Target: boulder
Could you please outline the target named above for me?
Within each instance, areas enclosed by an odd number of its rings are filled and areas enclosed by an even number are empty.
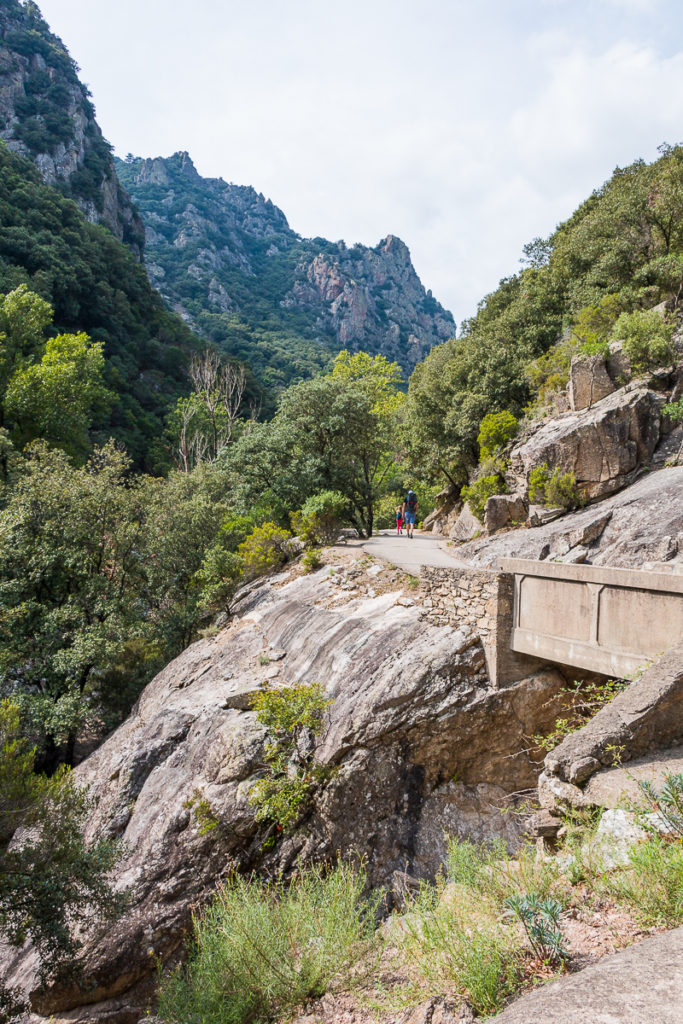
[[[522,524],[526,519],[529,506],[524,496],[520,494],[493,495],[487,500],[485,508],[484,525],[487,533],[492,533],[499,529],[512,524]]]
[[[591,408],[561,416],[547,422],[525,443],[511,452],[512,469],[528,481],[531,471],[540,464],[574,474],[581,493],[585,498],[596,499],[611,493],[633,481],[638,470],[649,463],[660,435],[660,411],[665,398],[644,387],[627,387],[613,393]]]
[[[536,529],[507,531],[476,539],[459,547],[457,557],[477,568],[497,568],[501,558],[564,559],[570,552],[580,550],[589,564],[642,569],[646,563],[666,560],[670,571],[683,562],[683,465],[645,474],[632,484],[619,492],[602,500],[599,505],[563,515],[556,514],[554,521],[539,521]]]
[[[451,529],[449,535],[451,540],[463,542],[468,541],[484,532],[484,526],[481,522],[471,511],[468,504],[464,504],[460,511],[457,519]]]
[[[437,494],[435,500],[435,509],[426,516],[422,524],[422,530],[447,536],[451,527],[457,519],[461,505],[458,489],[450,484]]]
[[[31,951],[22,949],[13,959],[7,982],[33,994],[35,1009],[45,1016],[74,1011],[88,1020],[105,1019],[111,1024],[127,1023],[149,975],[182,946],[194,913],[231,871],[289,874],[298,865],[355,852],[365,860],[371,886],[391,886],[397,870],[421,878],[434,875],[445,855],[445,834],[468,836],[481,843],[499,837],[515,845],[524,825],[518,815],[500,813],[513,795],[534,786],[539,772],[527,751],[529,734],[550,729],[559,709],[558,698],[565,681],[557,671],[540,672],[503,690],[493,690],[486,675],[482,648],[474,629],[426,624],[420,607],[399,605],[400,591],[329,607],[336,589],[327,569],[305,576],[282,575],[244,590],[234,603],[235,616],[225,630],[190,647],[147,686],[129,719],[75,771],[94,801],[87,830],[122,838],[125,852],[115,884],[130,891],[131,909],[104,934],[94,932],[85,939],[85,987],[64,981],[39,994]],[[303,830],[265,845],[276,830],[256,821],[249,794],[263,764],[266,735],[250,706],[269,669],[262,664],[264,650],[278,656],[276,686],[320,682],[331,701],[317,751],[318,761],[334,770],[316,794]],[[192,809],[199,799],[207,801],[219,824],[204,835]]]
[[[573,411],[577,411],[591,407],[616,390],[615,384],[608,373],[604,358],[600,354],[591,356],[576,356],[572,358],[570,370],[569,393],[570,406]]]
[[[629,358],[623,350],[623,346],[620,341],[610,342],[606,366],[609,377],[617,387],[621,387],[632,378],[633,372]]]
[[[683,957],[683,927],[657,935],[605,957],[575,974],[561,977],[540,986],[515,1001],[499,1015],[490,1019],[490,1024],[605,1024],[680,1024],[683,1001],[683,972],[680,968]]]

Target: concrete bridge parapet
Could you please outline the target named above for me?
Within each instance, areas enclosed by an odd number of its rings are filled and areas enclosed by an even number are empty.
[[[497,688],[508,686],[549,662],[620,678],[633,674],[683,638],[683,575],[516,559],[503,559],[499,570],[424,567],[421,571],[422,604],[431,623],[470,626],[481,638],[491,684]]]
[[[503,558],[500,569],[514,578],[514,600],[511,642],[513,651],[615,677],[626,677],[644,667],[683,638],[683,577],[656,572]]]

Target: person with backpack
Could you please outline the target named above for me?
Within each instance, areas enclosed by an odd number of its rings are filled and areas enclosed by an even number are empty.
[[[418,501],[417,496],[413,490],[409,489],[405,498],[402,509],[403,515],[403,520],[407,528],[407,536],[412,539],[415,524],[417,516]]]
[[[402,535],[403,529],[403,511],[402,506],[398,506],[396,509],[395,515],[397,531],[397,535]]]

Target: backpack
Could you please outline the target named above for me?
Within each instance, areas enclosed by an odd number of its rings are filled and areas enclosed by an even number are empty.
[[[411,513],[411,514],[415,512],[417,507],[417,495],[413,491],[409,491],[407,495],[406,506],[407,511]]]

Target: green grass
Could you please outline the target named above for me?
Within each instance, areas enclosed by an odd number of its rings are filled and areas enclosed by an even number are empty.
[[[372,946],[376,905],[362,896],[367,882],[363,871],[343,862],[327,875],[315,868],[307,870],[289,885],[235,877],[215,898],[211,905],[195,919],[195,940],[187,965],[161,979],[158,1016],[169,1024],[261,1024],[285,1017],[308,1000],[323,995],[333,981],[342,986],[349,978],[356,962]]]
[[[683,843],[654,836],[631,849],[629,867],[597,877],[594,882],[596,890],[630,907],[638,918],[647,926],[662,925],[673,927],[683,924]]]

